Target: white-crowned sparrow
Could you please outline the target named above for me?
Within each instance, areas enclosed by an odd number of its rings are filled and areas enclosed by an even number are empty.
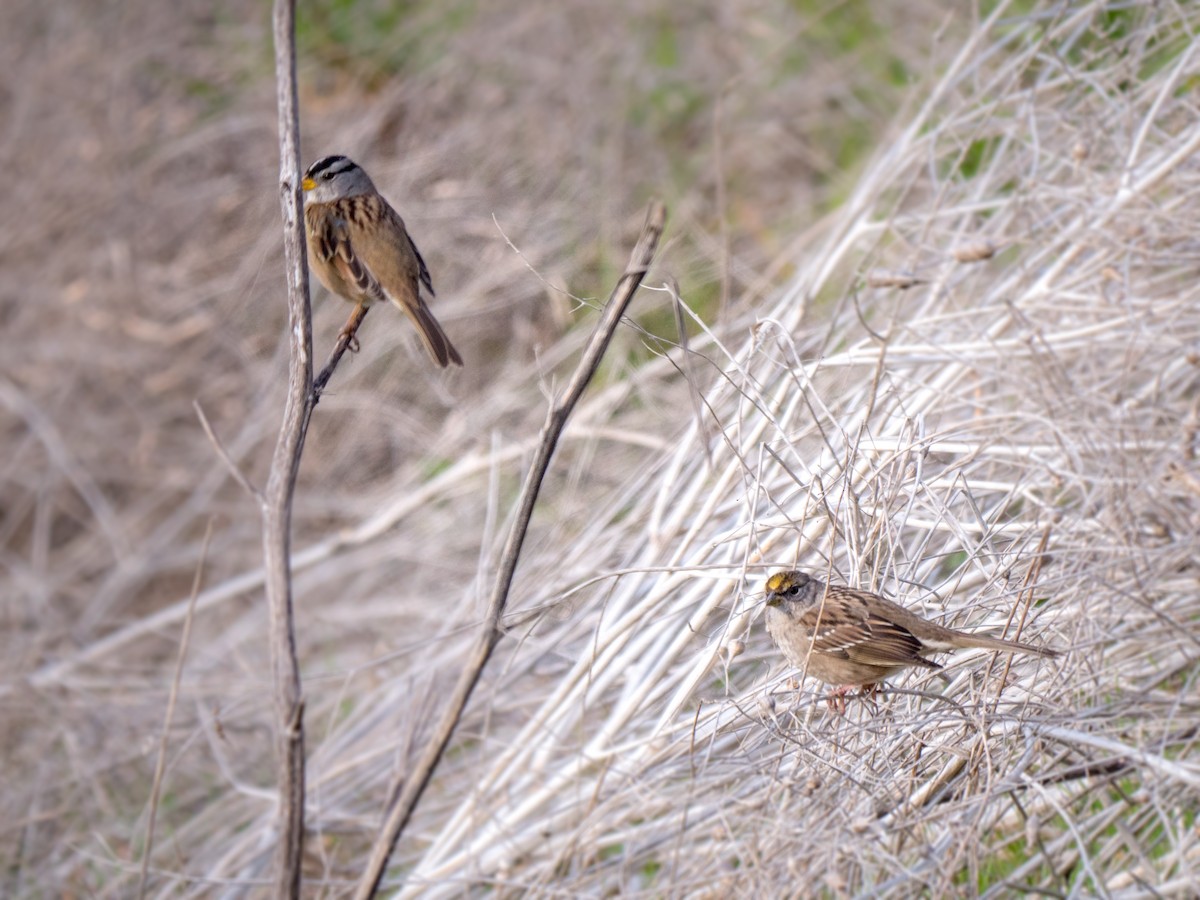
[[[1033,654],[1045,657],[1057,656],[1059,651],[1008,640],[964,633],[931,622],[876,594],[839,585],[829,585],[800,571],[779,571],[766,579],[766,627],[788,661],[820,681],[840,686],[830,697],[830,706],[844,710],[844,694],[856,685],[872,691],[884,680],[911,665],[935,670],[941,667],[925,658],[928,654],[962,648],[977,648]]]
[[[462,365],[462,360],[419,293],[421,283],[432,297],[434,293],[429,272],[400,215],[382,197],[365,171],[346,156],[334,155],[321,158],[309,167],[302,181],[305,203],[304,211],[310,268],[332,293],[362,306],[389,300],[410,317],[431,357],[439,366]]]

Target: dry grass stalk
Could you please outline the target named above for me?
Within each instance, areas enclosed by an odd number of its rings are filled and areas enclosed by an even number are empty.
[[[278,802],[275,861],[275,896],[299,898],[305,830],[305,755],[304,702],[296,644],[292,581],[292,512],[297,479],[313,407],[312,317],[305,252],[301,171],[299,104],[295,42],[295,0],[274,0],[273,18],[280,154],[280,198],[284,237],[289,335],[288,384],[282,420],[262,500],[265,593],[270,622],[268,641],[275,709],[274,740],[276,750]]]

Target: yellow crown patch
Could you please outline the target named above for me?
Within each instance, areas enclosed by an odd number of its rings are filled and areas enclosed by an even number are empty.
[[[776,572],[769,577],[766,583],[766,590],[770,592],[778,593],[787,589],[791,583],[791,572]]]

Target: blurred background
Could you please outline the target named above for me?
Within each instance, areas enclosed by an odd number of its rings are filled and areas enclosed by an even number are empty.
[[[2,659],[8,870],[84,888],[63,835],[106,831],[124,857],[148,788],[147,767],[179,638],[177,621],[95,654],[84,673],[52,668],[188,596],[208,522],[214,530],[202,574],[209,585],[256,570],[261,555],[257,507],[233,482],[198,423],[198,403],[241,470],[257,485],[264,481],[281,411],[287,353],[270,4],[254,2],[12,2],[1,37],[0,104],[9,215],[0,230],[0,424],[6,449],[0,493]],[[377,512],[381,496],[406,496],[462,455],[533,437],[545,413],[543,392],[577,347],[563,335],[588,331],[623,266],[651,195],[667,201],[671,222],[660,260],[694,310],[711,324],[741,316],[788,271],[787,245],[842,194],[945,33],[970,28],[969,17],[945,18],[943,5],[800,2],[557,4],[316,0],[297,4],[304,164],[331,152],[355,157],[405,218],[434,275],[436,313],[468,363],[449,377],[431,370],[403,317],[379,309],[364,325],[361,353],[343,363],[310,431],[294,518],[297,551]],[[461,482],[417,506],[410,540],[327,569],[318,586],[297,575],[305,663],[364,664],[443,616],[492,547],[495,526],[453,497],[482,485]],[[201,670],[228,673],[245,687],[184,712],[185,719],[266,691],[261,590],[253,586],[196,623]],[[677,337],[666,298],[639,297],[631,313],[648,335],[627,330],[610,353],[612,385]],[[558,497],[577,513],[622,478],[621,447],[607,447],[605,466],[576,461],[573,491]],[[677,385],[672,396],[642,397],[652,440],[667,441],[690,408]],[[322,360],[349,309],[314,283],[315,351]],[[46,858],[60,856],[71,874],[59,882]],[[510,464],[501,493],[508,498],[520,471]]]
[[[433,371],[404,318],[385,308],[372,312],[314,415],[293,514],[298,633],[308,704],[318,830],[307,874],[321,897],[349,890],[382,805],[381,789],[405,764],[471,636],[546,398],[564,378],[622,269],[652,196],[666,201],[670,220],[649,287],[678,282],[691,339],[738,348],[755,339],[824,221],[848,204],[873,159],[879,197],[896,204],[939,195],[919,177],[980,171],[1007,145],[978,137],[965,115],[952,144],[886,185],[884,155],[988,16],[1004,14],[976,52],[997,70],[1072,17],[1065,8],[1038,21],[1032,4],[784,0],[576,3],[319,1],[299,3],[297,32],[304,164],[334,152],[355,158],[404,217],[438,289],[432,308],[467,363],[461,372]],[[202,578],[179,709],[172,725],[150,888],[159,895],[206,894],[219,872],[231,896],[266,891],[274,772],[258,507],[235,483],[199,423],[200,407],[234,462],[252,483],[263,484],[281,415],[287,353],[270,4],[240,0],[7,2],[0,38],[0,124],[8,211],[0,228],[0,430],[5,448],[0,480],[0,857],[7,896],[132,896],[141,863],[151,780],[193,578]],[[698,374],[667,360],[680,339],[667,293],[643,289],[556,461],[514,589],[514,605],[569,622],[598,594],[588,579],[626,556],[625,535],[593,526],[626,518],[694,416],[694,402],[719,365]],[[1081,4],[1079,61],[1119,40],[1150,55],[1157,38],[1137,44],[1138,4]],[[505,657],[506,674],[551,688],[583,643],[547,641],[527,663]],[[313,282],[315,354],[322,361],[350,309]],[[855,313],[842,286],[786,300],[818,321]],[[476,776],[433,791],[422,841]],[[524,720],[533,695],[487,694],[495,716]],[[1103,117],[1066,103],[1077,135]],[[1141,74],[1174,66],[1181,47],[1164,39],[1164,59]],[[1034,201],[1017,220],[1050,227]],[[863,268],[857,258],[829,264],[846,274]],[[1069,169],[1074,142],[1055,145]],[[812,359],[845,343],[809,346]],[[1197,75],[1171,83],[1185,96]],[[656,892],[653,869],[636,884]]]
[[[368,489],[404,466],[437,467],[467,431],[484,447],[497,426],[524,433],[543,416],[536,392],[485,405],[468,402],[497,382],[527,390],[556,370],[558,338],[595,321],[591,309],[613,287],[652,195],[667,201],[672,225],[660,259],[697,315],[715,324],[742,312],[789,271],[787,246],[839,198],[948,29],[970,27],[933,4],[787,3],[607,4],[396,3],[367,0],[298,4],[304,162],[340,152],[359,160],[406,219],[432,271],[436,313],[469,360],[449,379],[424,367],[406,322],[385,312],[369,319],[362,352],[342,366],[310,437],[295,525],[301,541],[356,518],[373,500]],[[248,477],[261,483],[275,435],[284,376],[285,309],[277,183],[279,171],[269,10],[252,2],[15,4],[8,8],[0,112],[8,158],[10,219],[0,245],[0,312],[4,323],[3,404],[7,460],[4,494],[6,667],[21,673],[81,646],[186,592],[205,521],[219,515],[209,566],[239,572],[260,553],[253,506],[231,482],[197,422],[197,402]],[[323,359],[348,311],[314,283],[317,353]],[[632,314],[654,339],[676,340],[668,302],[650,297],[637,302]],[[630,333],[613,354],[615,374],[653,355],[644,335]]]

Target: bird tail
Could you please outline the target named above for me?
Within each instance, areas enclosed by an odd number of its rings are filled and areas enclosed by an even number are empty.
[[[418,296],[412,305],[397,303],[411,318],[423,343],[433,360],[441,367],[445,368],[451,363],[462,367],[463,362],[461,357],[422,298]]]
[[[972,647],[977,648],[1013,652],[1018,652],[1050,658],[1060,655],[1061,651],[1051,648],[1039,647],[1021,642],[988,637],[981,635],[967,635],[959,631],[960,645],[966,648]]]

